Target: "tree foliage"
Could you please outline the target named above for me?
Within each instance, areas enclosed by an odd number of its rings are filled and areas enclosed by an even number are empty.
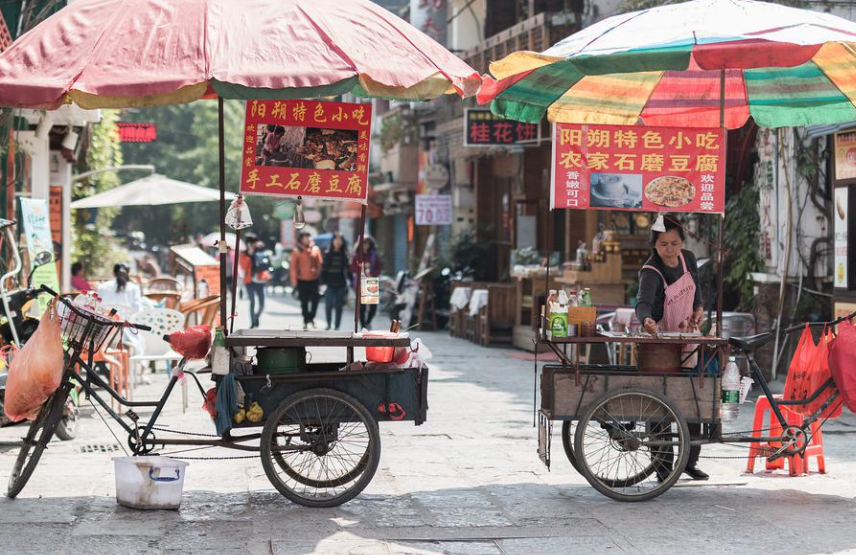
[[[81,262],[96,274],[107,274],[107,267],[115,261],[126,257],[113,238],[112,224],[118,210],[114,208],[99,209],[94,222],[89,222],[89,213],[85,210],[74,211],[72,259]],[[78,165],[78,173],[104,169],[121,165],[123,160],[119,144],[118,129],[116,125],[119,116],[117,111],[103,110],[100,122],[90,127],[88,147]],[[104,172],[95,174],[79,182],[72,190],[72,201],[108,190],[120,184],[120,179],[116,172]]]
[[[726,258],[724,279],[725,285],[737,293],[739,300],[737,310],[743,311],[750,310],[754,305],[754,283],[750,277],[750,273],[762,271],[763,263],[759,253],[760,235],[760,223],[758,208],[760,202],[758,185],[747,181],[737,194],[730,197],[725,205],[728,216],[725,230],[724,243],[728,253]]]

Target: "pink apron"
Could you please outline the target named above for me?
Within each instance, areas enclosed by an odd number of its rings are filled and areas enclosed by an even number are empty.
[[[670,285],[666,281],[665,277],[655,266],[647,265],[642,267],[655,271],[663,279],[665,300],[664,305],[663,317],[658,323],[660,330],[666,332],[690,331],[689,325],[682,331],[680,325],[684,322],[688,322],[693,313],[696,284],[691,274],[688,270],[682,251],[679,258],[685,271],[682,276]],[[694,354],[698,345],[685,345],[682,354],[683,367],[695,367],[698,356]]]

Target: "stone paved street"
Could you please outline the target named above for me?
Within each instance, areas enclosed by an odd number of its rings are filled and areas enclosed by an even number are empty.
[[[422,333],[432,352],[428,422],[418,428],[409,423],[383,424],[381,466],[371,485],[356,500],[334,509],[313,510],[294,505],[278,494],[267,481],[258,459],[190,461],[181,511],[138,512],[115,505],[113,452],[82,453],[86,446],[113,446],[117,443],[91,409],[86,410],[75,442],[53,442],[19,500],[0,499],[0,554],[194,554],[201,553],[255,555],[361,554],[370,555],[546,555],[612,553],[683,555],[697,553],[806,555],[820,553],[856,553],[856,419],[849,413],[825,429],[827,474],[788,479],[782,475],[742,475],[746,460],[702,460],[702,468],[712,475],[711,483],[698,486],[684,482],[656,500],[645,504],[619,504],[598,494],[565,461],[558,432],[553,435],[554,466],[550,472],[538,461],[532,418],[533,364],[521,353],[505,348],[483,349],[443,333]],[[190,408],[183,415],[177,394],[160,422],[178,429],[213,433],[214,427],[200,407],[201,401],[191,390]],[[263,329],[298,325],[298,308],[292,299],[273,298],[262,320]],[[4,486],[23,428],[0,429],[0,481]],[[155,398],[166,381],[162,371],[149,386],[137,388],[138,398]],[[720,446],[703,450],[703,455],[741,456],[746,448]],[[745,405],[734,430],[749,429],[751,405]],[[229,456],[233,453],[216,449],[187,454],[191,456]]]

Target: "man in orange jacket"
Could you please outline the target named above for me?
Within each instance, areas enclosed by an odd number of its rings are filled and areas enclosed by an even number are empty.
[[[323,259],[320,249],[313,244],[309,233],[301,232],[298,236],[298,247],[292,250],[290,264],[290,278],[292,286],[296,288],[300,300],[304,323],[303,329],[306,330],[309,325],[315,327],[315,318],[319,302],[319,288],[321,271]]]

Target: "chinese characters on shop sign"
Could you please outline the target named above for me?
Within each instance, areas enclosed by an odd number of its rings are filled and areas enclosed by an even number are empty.
[[[149,143],[157,140],[157,129],[155,123],[117,123],[120,138],[120,142],[128,142]]]
[[[537,143],[540,135],[540,124],[523,123],[504,119],[492,114],[489,109],[467,108],[465,112],[465,133],[464,142],[465,146],[494,146]]]
[[[553,179],[550,204],[554,208],[724,213],[725,140],[720,129],[559,124],[554,125]]]
[[[297,196],[367,202],[371,110],[371,105],[303,100],[247,101],[241,185],[241,193],[293,197]]]

